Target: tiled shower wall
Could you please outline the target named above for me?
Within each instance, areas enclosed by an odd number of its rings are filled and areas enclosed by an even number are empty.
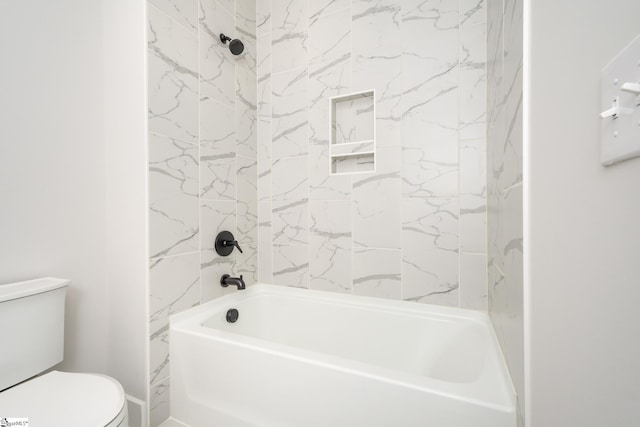
[[[170,315],[221,295],[219,279],[222,274],[243,274],[248,284],[256,281],[257,245],[256,142],[257,138],[256,111],[256,73],[255,0],[151,0],[148,5],[149,198],[150,297],[150,424],[155,427],[170,415],[168,401],[170,388],[168,326]],[[213,249],[215,235],[225,229],[233,232],[244,250],[243,255],[236,251],[228,258],[219,257]],[[246,53],[236,58],[219,40],[220,32],[243,39]]]
[[[524,425],[524,338],[523,315],[523,111],[523,0],[488,0],[488,84],[487,89],[488,109],[488,227],[489,311],[518,395],[520,425]]]
[[[299,287],[482,309],[487,309],[486,263],[486,80],[486,13],[484,0],[257,0],[258,104],[258,207],[259,229],[258,276],[260,281]],[[329,97],[371,89],[376,89],[376,172],[347,175],[329,175]]]

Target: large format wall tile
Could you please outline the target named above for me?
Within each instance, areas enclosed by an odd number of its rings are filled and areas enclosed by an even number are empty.
[[[279,285],[291,286],[296,287],[309,288],[309,249],[308,245],[283,245],[273,244],[273,283]]]
[[[200,153],[200,183],[201,189],[200,194],[202,198],[223,200],[236,198],[236,170],[235,166],[236,158],[234,109],[211,98],[205,96],[201,99],[200,128],[200,140],[201,144]]]
[[[198,143],[198,77],[197,36],[165,15],[153,6],[148,7],[148,77],[149,131],[155,132],[193,143]]]
[[[271,31],[271,0],[256,0],[256,34],[259,36],[263,34]],[[258,53],[260,50],[258,48]]]
[[[395,148],[378,149],[377,172],[357,175],[353,175],[353,202],[352,206],[353,218],[353,234],[354,246],[378,248],[388,248],[401,249],[401,211],[398,207],[401,205],[400,150]]]
[[[151,387],[150,392],[150,402],[149,406],[150,416],[150,425],[155,427],[163,423],[170,415],[169,399],[170,391],[170,385],[168,377],[166,380]]]
[[[308,80],[307,69],[298,69],[273,75],[271,79],[272,85],[272,154],[274,159],[304,154],[308,153],[308,129],[307,84]],[[274,67],[275,71],[275,56],[272,56]]]
[[[350,293],[352,289],[351,283],[352,279],[351,268],[351,238],[350,201],[313,201],[310,205],[311,214],[310,237],[310,287],[314,289]]]
[[[352,92],[376,89],[376,144],[381,147],[402,145],[402,106],[401,102],[403,89],[402,26],[401,0],[353,0],[352,5],[352,59],[353,65]]]
[[[215,0],[200,0],[200,43],[199,47],[201,92],[214,99],[233,106],[235,102],[235,58],[228,49],[228,45],[223,45],[219,38],[220,32],[235,39],[235,21],[232,13],[225,9]]]
[[[486,232],[486,180],[477,178],[486,176],[486,149],[484,139],[464,140],[460,142],[460,188],[460,252],[481,254],[487,252]]]
[[[194,145],[156,134],[149,134],[149,197],[150,213],[149,220],[150,246],[149,250],[152,257],[166,256],[198,250],[198,147]]]
[[[354,248],[353,255],[353,293],[357,295],[371,296],[385,298],[396,299],[400,299],[402,294],[401,283],[401,254],[399,250],[381,249]]]
[[[308,40],[309,48],[309,109],[321,108],[328,109],[329,105],[328,101],[329,97],[344,93],[350,85],[351,77],[351,9],[344,9],[339,12],[317,18],[310,23]]]
[[[278,73],[284,71],[307,66],[307,49],[308,19],[308,0],[271,0],[272,55],[273,59],[273,72]]]
[[[456,198],[431,198],[429,199],[405,199],[402,206],[403,220],[402,242],[403,270],[403,299],[457,306],[459,281],[458,274],[458,202]]]
[[[523,2],[519,0],[494,1],[488,0],[487,5],[487,184],[487,206],[488,268],[489,278],[488,309],[518,396],[518,417],[521,424],[524,417],[524,368],[523,364],[524,344],[523,309],[523,245],[522,150],[523,141],[522,126],[523,115],[522,108],[523,92],[522,77],[523,55],[522,45],[523,29]]]
[[[473,26],[465,26],[460,29],[460,43],[461,47],[459,85],[460,109],[460,139],[481,138],[486,137],[486,24],[481,23]]]
[[[190,30],[197,33],[198,11],[198,0],[149,0],[149,2],[176,21]]]
[[[258,279],[278,284],[450,305],[486,309],[486,218],[487,202],[485,133],[487,128],[486,85],[487,52],[485,46],[486,0],[323,0],[308,2],[301,0],[256,0],[257,158],[258,242]],[[375,93],[375,172],[334,175],[330,163],[330,97],[373,89]],[[342,121],[338,135],[349,141],[355,134]],[[340,119],[360,117],[349,111],[336,111]]]
[[[256,76],[253,72],[241,67],[236,67],[236,118],[235,122],[236,136],[236,146],[237,154],[246,157],[255,159],[257,156],[257,99]]]
[[[150,385],[158,383],[169,376],[169,316],[183,310],[199,304],[200,300],[200,288],[199,257],[198,252],[171,257],[154,259],[150,261],[149,297],[150,325]]]

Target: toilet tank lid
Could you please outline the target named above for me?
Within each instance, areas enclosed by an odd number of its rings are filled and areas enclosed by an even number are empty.
[[[0,302],[2,302],[25,297],[53,290],[70,285],[70,281],[71,280],[51,277],[45,277],[26,281],[3,284],[0,285]]]

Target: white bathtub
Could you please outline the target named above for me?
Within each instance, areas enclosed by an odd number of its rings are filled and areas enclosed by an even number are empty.
[[[406,302],[384,300],[266,285],[255,285],[171,317],[170,332],[171,416],[192,427],[277,426],[305,427],[318,426],[516,427],[515,394],[488,317],[484,314],[465,310]],[[226,313],[231,307],[239,310],[237,323],[226,322]]]

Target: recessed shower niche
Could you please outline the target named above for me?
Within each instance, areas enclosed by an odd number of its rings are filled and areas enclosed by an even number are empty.
[[[331,135],[330,146],[331,174],[370,172],[375,172],[375,90],[370,90],[361,92],[338,96],[331,98]]]

